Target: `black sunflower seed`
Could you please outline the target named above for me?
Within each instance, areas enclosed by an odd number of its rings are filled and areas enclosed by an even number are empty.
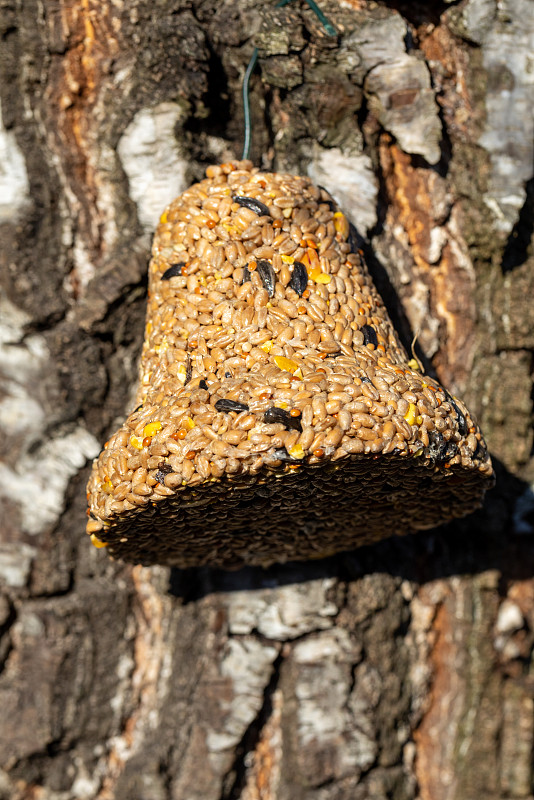
[[[173,277],[177,276],[181,276],[182,272],[182,267],[185,266],[185,262],[176,263],[171,265],[161,276],[161,280],[168,280]]]
[[[185,381],[184,385],[185,385],[190,381],[192,374],[192,364],[191,360],[188,355],[186,365],[186,374]]]
[[[458,431],[462,436],[467,436],[468,432],[468,428],[467,423],[465,417],[452,397],[447,391],[446,393],[447,399],[453,408],[455,412],[457,417]]]
[[[165,472],[164,474],[161,470],[157,470],[154,476],[158,483],[163,484],[164,484],[165,476]]]
[[[454,457],[459,452],[459,448],[457,444],[453,442],[448,442],[446,456],[448,460]]]
[[[249,270],[247,265],[245,265],[243,269],[243,277],[242,284],[243,284],[251,280],[251,274]]]
[[[268,207],[263,203],[257,199],[244,196],[234,196],[233,200],[241,206],[249,209],[260,216],[271,216]]]
[[[301,297],[307,286],[308,280],[308,274],[305,265],[301,262],[295,261],[293,265],[293,270],[289,284],[290,287]]]
[[[447,452],[447,443],[441,433],[435,430],[428,433],[430,442],[427,450],[429,457],[439,461],[445,460]]]
[[[378,345],[378,340],[376,330],[371,326],[367,325],[363,325],[361,329],[360,329],[364,337],[364,345],[373,344],[376,348]]]
[[[199,383],[199,388],[202,389],[206,390],[208,389],[208,385],[206,381],[203,378]]]
[[[353,223],[349,223],[349,229],[348,242],[350,246],[352,253],[357,253],[361,249],[364,244],[364,240],[357,230]]]
[[[163,463],[164,464],[160,464],[158,469],[155,473],[154,477],[160,484],[164,484],[165,476],[173,471],[171,466],[167,464]]]
[[[276,280],[276,275],[272,266],[267,260],[259,260],[257,263],[257,269],[263,284],[270,297],[274,296]]]
[[[247,404],[236,401],[225,399],[220,399],[215,403],[215,407],[217,411],[222,412],[228,412],[233,411],[240,412],[250,410]]]
[[[264,423],[281,423],[288,429],[292,429],[301,432],[302,430],[302,425],[299,417],[292,416],[287,410],[275,406],[271,406],[265,411],[263,419]]]

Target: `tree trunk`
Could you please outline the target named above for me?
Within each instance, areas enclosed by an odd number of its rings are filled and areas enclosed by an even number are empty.
[[[465,0],[461,2],[319,2],[339,33],[330,37],[307,4],[296,1],[280,9],[250,0],[72,0],[1,0],[2,115],[0,176],[2,391],[0,398],[2,533],[0,552],[0,799],[5,800],[268,800],[412,800],[485,800],[533,798],[534,649],[532,371],[534,343],[533,160],[532,4],[527,0]],[[415,333],[424,367],[467,401],[487,436],[499,481],[480,512],[447,527],[320,561],[241,571],[147,569],[112,562],[84,536],[87,464],[129,409],[143,334],[150,236],[166,203],[202,175],[205,165],[239,156],[243,137],[242,78],[255,45],[260,58],[251,82],[253,159],[264,168],[305,173],[329,189],[371,244],[375,280],[408,348]]]

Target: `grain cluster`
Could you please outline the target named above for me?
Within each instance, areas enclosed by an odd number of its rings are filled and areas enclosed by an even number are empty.
[[[155,236],[150,266],[147,320],[136,407],[95,460],[88,486],[88,534],[114,557],[145,564],[159,563],[183,567],[210,564],[229,568],[326,555],[390,536],[428,528],[475,510],[492,480],[491,464],[482,435],[465,406],[420,370],[404,351],[365,266],[356,231],[326,191],[303,177],[261,172],[245,161],[207,168],[207,177],[173,201],[162,216]]]

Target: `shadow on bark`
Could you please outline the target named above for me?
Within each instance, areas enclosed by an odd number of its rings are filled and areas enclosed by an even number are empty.
[[[534,230],[534,178],[531,178],[526,184],[526,198],[516,223],[511,232],[504,250],[501,265],[501,271],[505,274],[524,264],[528,257],[528,251]]]
[[[488,493],[483,507],[474,514],[430,531],[404,537],[393,537],[380,543],[312,562],[294,562],[268,567],[247,567],[233,572],[205,567],[183,570],[173,568],[170,573],[169,593],[187,604],[213,593],[259,590],[331,577],[346,581],[353,581],[369,573],[385,573],[421,584],[454,575],[473,575],[494,569],[502,572],[502,581],[529,579],[533,574],[531,552],[534,529],[534,496],[528,484],[511,474],[498,459],[492,458],[497,477],[496,486]]]

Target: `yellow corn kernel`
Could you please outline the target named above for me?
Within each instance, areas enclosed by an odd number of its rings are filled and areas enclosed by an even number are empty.
[[[287,218],[291,217],[293,209],[291,208],[284,208],[283,210],[282,208],[282,213],[284,217],[284,218],[289,219]]]
[[[269,353],[273,346],[273,340],[270,339],[263,343],[260,347],[264,352]]]
[[[102,489],[105,493],[110,494],[113,492],[113,484],[109,479],[102,484]]]
[[[143,432],[143,437],[152,437],[158,431],[162,429],[162,423],[159,421],[154,421],[149,423],[144,427]]]
[[[408,361],[408,365],[412,370],[420,372],[422,371],[420,366],[418,362],[415,358],[413,358]]]
[[[414,403],[410,403],[407,412],[405,413],[404,418],[408,423],[409,425],[413,425],[415,423],[416,415],[416,407]]]
[[[91,534],[90,539],[93,545],[98,549],[103,548],[108,546],[108,543],[106,542],[101,541],[95,534]]]
[[[290,456],[295,459],[303,459],[305,454],[302,445],[296,444],[288,450]]]
[[[415,423],[418,425],[421,425],[423,421],[423,419],[421,415],[417,415],[415,419]]]
[[[275,356],[274,360],[279,369],[293,373],[297,370],[298,366],[299,366],[297,362],[291,359],[287,358],[283,356]]]
[[[339,211],[334,213],[334,226],[337,233],[342,234],[343,238],[347,238],[349,233],[349,224],[347,219],[342,212]]]
[[[167,213],[166,211],[161,215],[160,219],[160,223],[163,224],[167,223],[168,219]]]
[[[323,273],[319,265],[317,265],[309,272],[309,276],[313,281],[317,283],[326,284],[330,282],[331,276],[325,273]]]
[[[187,376],[187,372],[186,367],[183,363],[178,368],[176,377],[181,383],[185,385]]]
[[[300,380],[304,379],[303,378],[303,374],[301,369],[299,366],[298,370],[297,368],[293,374],[293,377],[297,378]]]
[[[295,260],[292,256],[286,255],[282,255],[281,258],[282,262],[288,264],[293,264]]]
[[[143,448],[143,444],[142,439],[139,438],[133,435],[132,434],[129,441],[131,446],[135,448],[135,449],[142,450]]]
[[[186,429],[190,430],[195,427],[195,423],[194,422],[190,417],[186,416],[186,417],[182,419],[181,424]]]
[[[161,340],[160,344],[154,346],[154,350],[157,354],[164,353],[168,348],[168,341],[166,336],[163,336],[162,340]]]

